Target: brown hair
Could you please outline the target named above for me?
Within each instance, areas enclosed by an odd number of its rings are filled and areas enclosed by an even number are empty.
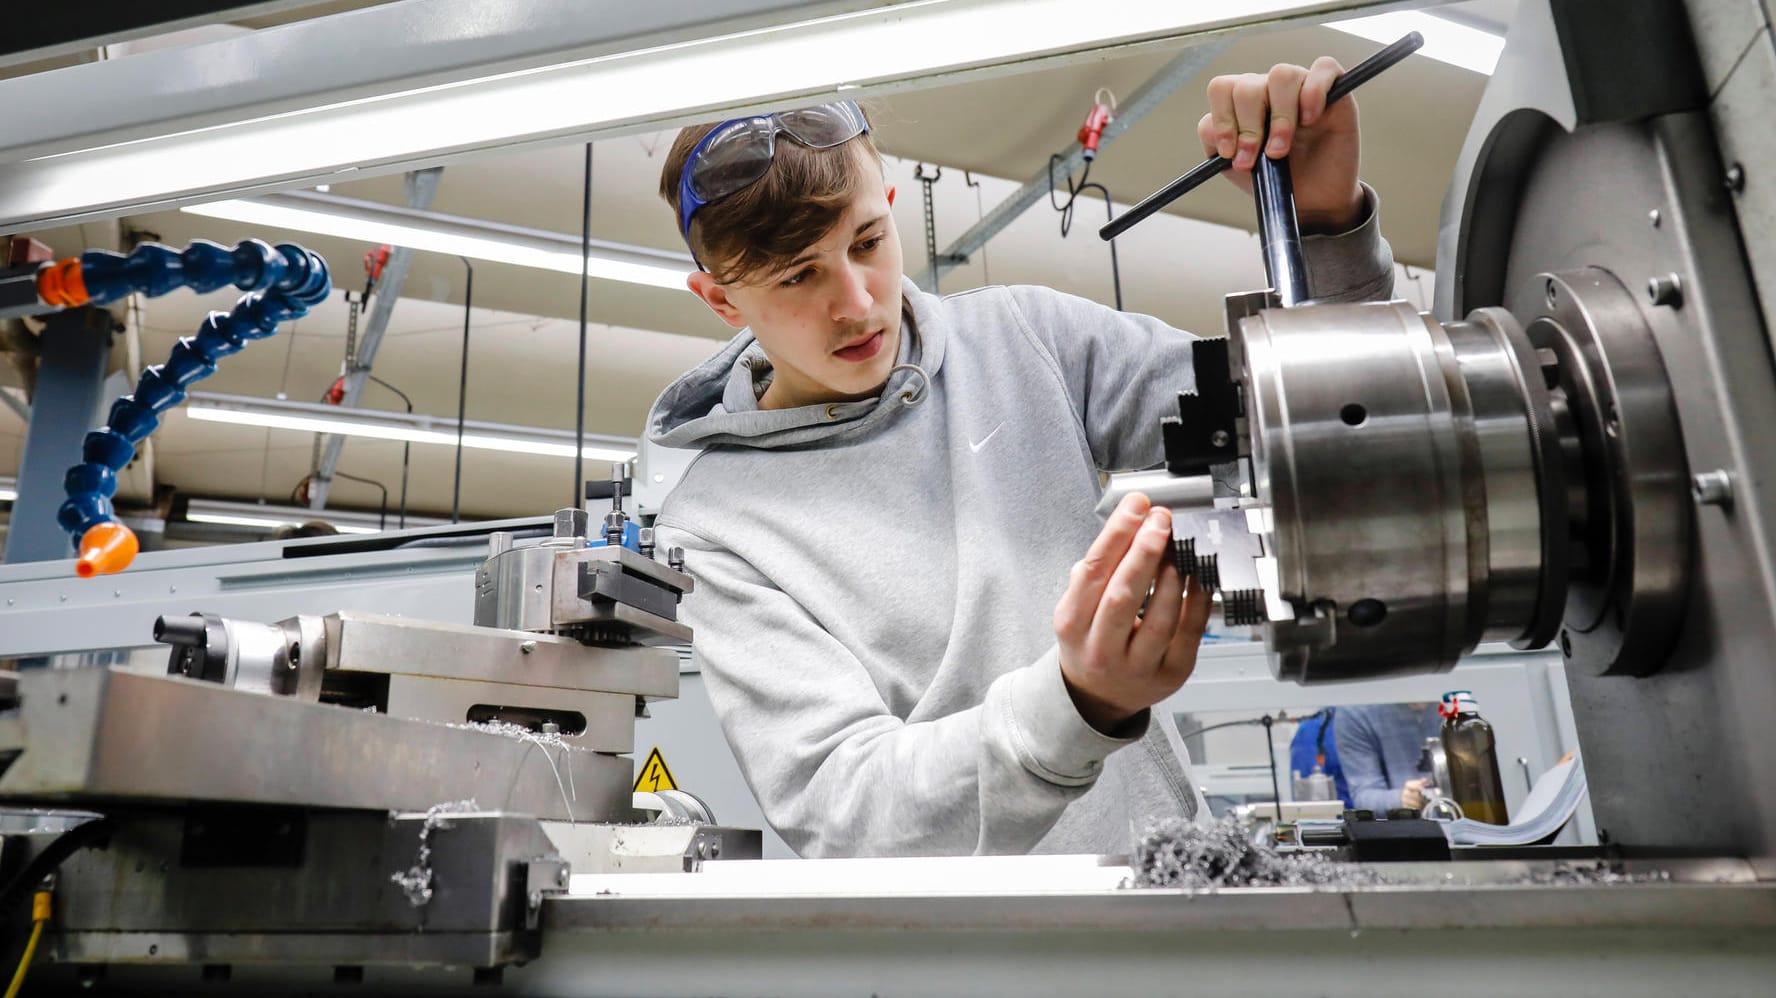
[[[864,174],[861,148],[879,167],[880,155],[867,131],[839,146],[817,151],[779,134],[774,160],[766,175],[748,187],[699,209],[691,221],[690,240],[693,253],[719,284],[735,283],[780,269],[831,230],[851,203]],[[660,194],[672,207],[676,226],[680,204],[680,179],[686,163],[698,143],[721,123],[709,123],[682,128],[670,150],[661,173]]]

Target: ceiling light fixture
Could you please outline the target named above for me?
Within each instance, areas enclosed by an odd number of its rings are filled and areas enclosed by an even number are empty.
[[[185,520],[189,522],[246,527],[270,530],[286,527],[295,527],[316,520],[327,522],[342,534],[364,535],[380,533],[385,527],[393,530],[400,521],[395,514],[332,509],[317,511],[299,507],[207,499],[192,499],[186,504]],[[405,523],[408,529],[446,525],[448,520],[407,515]]]
[[[184,410],[190,418],[205,421],[455,447],[458,441],[455,420],[424,415],[339,407],[326,404],[198,392],[192,392]],[[465,422],[461,444],[467,448],[559,457],[573,457],[575,435],[572,431],[509,425],[470,420]],[[637,453],[634,439],[587,433],[581,453],[587,460],[632,461]]]
[[[328,194],[289,192],[248,200],[232,200],[182,207],[185,213],[375,243],[385,243],[426,251],[579,275],[582,268],[579,237]],[[685,291],[687,276],[697,268],[688,254],[594,240],[584,262],[592,277]]]
[[[1415,30],[1424,37],[1424,44],[1418,54],[1484,75],[1492,75],[1506,41],[1502,36],[1445,18],[1417,11],[1402,11],[1328,23],[1327,27],[1376,42],[1389,43]]]
[[[528,5],[385,4],[254,32],[203,46],[159,51],[0,82],[10,116],[0,136],[0,229],[26,231],[284,184],[296,186],[413,168],[478,151],[597,140],[844,97],[874,97],[928,84],[983,79],[1036,68],[1097,61],[1119,47],[1204,38],[1248,26],[1315,21],[1377,3],[1348,0],[1221,0],[1215,3],[1135,0],[922,0],[886,3],[801,3],[747,0],[710,4],[621,4],[608,17],[584,18],[571,0],[536,0]],[[69,89],[114,96],[87,115],[62,113]],[[341,45],[369,54],[341,77]]]
[[[299,526],[308,520],[257,515],[243,515],[188,512],[186,518],[188,522],[247,527],[270,530]],[[378,528],[332,522],[333,518],[329,515],[328,519],[340,534],[372,534],[380,532]]]

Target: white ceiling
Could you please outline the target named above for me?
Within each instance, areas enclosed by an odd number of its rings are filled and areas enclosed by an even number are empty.
[[[1098,86],[1127,95],[1170,57],[1160,53],[894,96],[873,106],[877,135],[899,194],[894,211],[912,271],[922,267],[923,224],[913,166],[918,160],[947,167],[933,190],[940,247],[1006,194],[1070,141]],[[578,286],[575,277],[489,263],[476,263],[467,409],[471,419],[571,429],[574,419]],[[1403,262],[1430,267],[1442,195],[1484,79],[1417,55],[1361,90],[1366,145],[1364,175],[1382,194],[1384,228]],[[1226,184],[1212,184],[1118,240],[1125,305],[1194,332],[1219,333],[1221,295],[1263,282],[1248,200]],[[593,279],[589,294],[587,430],[634,437],[656,392],[733,333],[689,294]],[[1242,37],[1210,67],[1103,153],[1092,172],[1127,205],[1202,158],[1194,130],[1209,75],[1332,54],[1349,66],[1378,46],[1327,29],[1308,28]],[[282,502],[309,465],[313,435],[195,423],[176,413],[156,436],[155,477],[189,494]],[[419,253],[374,369],[430,414],[454,415],[462,332],[463,264],[453,257]],[[446,168],[434,208],[442,212],[577,234],[584,150],[576,146],[480,159]],[[1082,204],[1071,238],[1061,239],[1057,214],[1044,201],[1013,223],[969,265],[945,276],[945,292],[988,283],[1039,283],[1109,302],[1109,252],[1094,236],[1104,206]],[[202,389],[268,397],[317,398],[339,373],[347,319],[338,293],[309,316],[230,359]],[[593,237],[677,249],[674,223],[655,193],[666,134],[601,142],[594,151]],[[572,462],[472,451],[464,459],[463,508],[478,515],[522,515],[553,509],[570,496]],[[330,260],[337,287],[361,286],[364,245],[301,233],[267,230],[180,213],[153,213],[124,221],[175,246],[200,237],[229,242],[248,236],[303,242]],[[230,307],[234,295],[177,293],[142,304],[143,360],[155,363],[210,310]],[[449,512],[453,452],[417,445],[412,451],[409,506],[417,513]],[[351,440],[340,469],[400,488],[401,445]],[[16,474],[23,425],[0,407],[0,474]],[[335,194],[401,203],[400,177],[334,185]],[[378,490],[340,480],[333,491],[339,505],[374,509]],[[63,254],[80,251],[93,233],[74,228],[39,234]],[[1458,8],[1467,15],[1502,24],[1515,0],[1493,0]],[[1401,293],[1422,303],[1430,290],[1427,276],[1413,270]],[[373,385],[364,405],[400,409],[397,397]],[[980,188],[967,187],[962,170],[975,171]]]

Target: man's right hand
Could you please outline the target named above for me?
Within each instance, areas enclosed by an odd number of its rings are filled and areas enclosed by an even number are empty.
[[[1426,802],[1425,788],[1431,782],[1427,779],[1420,778],[1406,781],[1402,790],[1401,807],[1416,811],[1421,809]]]
[[[1212,598],[1192,579],[1186,584],[1173,565],[1170,510],[1152,507],[1147,497],[1136,492],[1122,499],[1082,561],[1073,565],[1068,588],[1055,609],[1054,622],[1063,676],[1081,716],[1100,732],[1110,733],[1136,714],[1178,690],[1193,672],[1201,637],[1206,628]]]

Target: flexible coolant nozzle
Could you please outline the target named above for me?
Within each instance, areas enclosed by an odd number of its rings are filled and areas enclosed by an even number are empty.
[[[117,573],[125,569],[131,564],[139,549],[139,544],[135,534],[128,526],[116,521],[104,521],[94,525],[82,535],[78,547],[77,575],[82,578],[90,578],[96,575]]]
[[[89,301],[79,258],[68,258],[40,269],[37,279],[38,297],[45,303],[61,308],[70,308],[85,304]]]

